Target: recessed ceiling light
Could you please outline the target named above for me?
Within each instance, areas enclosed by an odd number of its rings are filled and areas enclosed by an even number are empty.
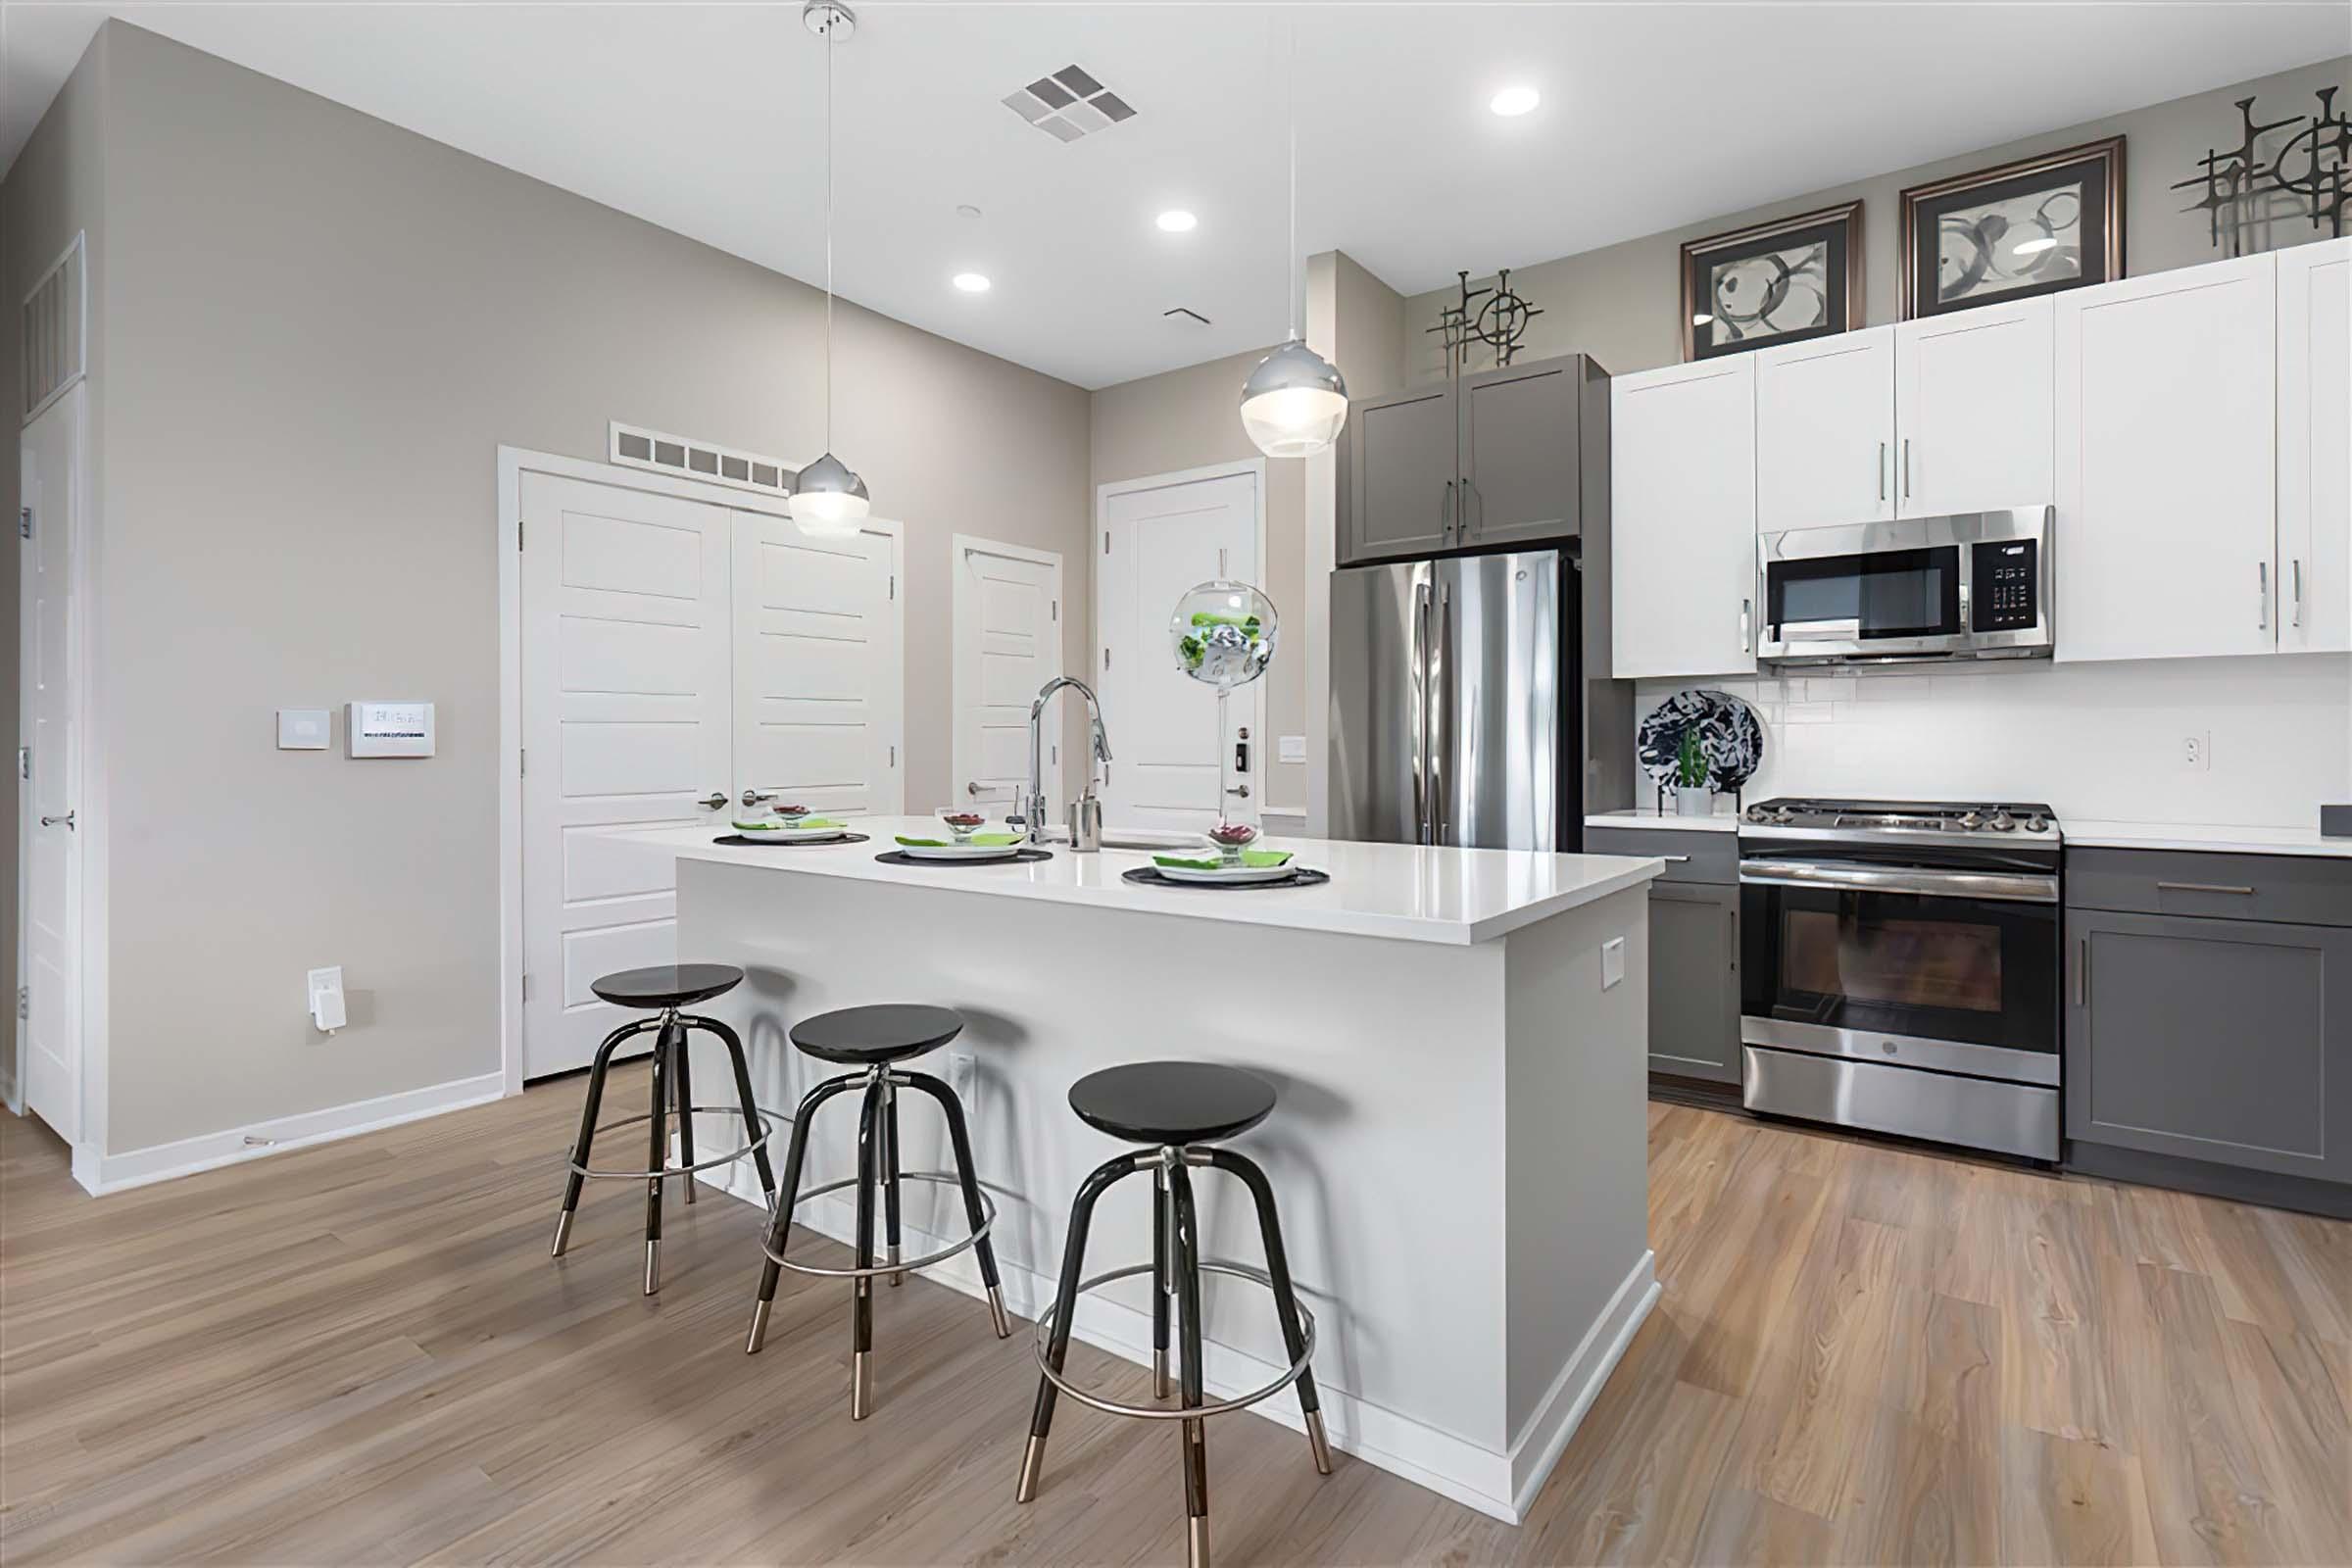
[[[1531,86],[1518,85],[1504,88],[1494,94],[1490,103],[1491,112],[1503,117],[1517,117],[1534,110],[1542,100],[1539,91]]]
[[[952,281],[956,289],[968,293],[984,293],[991,288],[991,280],[985,275],[968,271],[956,274]]]
[[[1155,220],[1157,227],[1163,231],[1174,233],[1189,232],[1197,226],[1198,219],[1192,212],[1184,210],[1169,210],[1159,214]]]

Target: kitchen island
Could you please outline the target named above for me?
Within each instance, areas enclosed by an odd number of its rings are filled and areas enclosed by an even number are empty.
[[[1121,879],[1151,857],[1118,849],[1023,864],[880,864],[895,832],[937,833],[929,817],[858,821],[868,844],[727,848],[709,827],[634,833],[676,852],[679,957],[741,965],[748,982],[709,1007],[743,1033],[761,1103],[787,1112],[831,1067],[792,1052],[785,1033],[795,1020],[834,1007],[893,1000],[950,1004],[968,1019],[961,1037],[921,1063],[964,1099],[981,1177],[1001,1212],[994,1233],[1008,1306],[1029,1319],[1051,1301],[1069,1205],[1085,1173],[1120,1148],[1068,1111],[1067,1087],[1090,1070],[1171,1056],[1247,1066],[1280,1091],[1275,1114],[1238,1142],[1273,1181],[1294,1275],[1319,1326],[1314,1365],[1333,1445],[1500,1518],[1517,1521],[1658,1293],[1645,1234],[1646,892],[1658,860],[1280,839],[1329,884],[1299,889],[1146,888]],[[1205,1304],[1206,1379],[1212,1399],[1263,1385],[1287,1363],[1274,1314],[1258,1286],[1212,1278]],[[1076,1336],[1148,1365],[1149,1282],[1127,1279],[1083,1299]],[[1149,1187],[1109,1195],[1094,1218],[1089,1273],[1151,1257]],[[1254,1216],[1240,1186],[1212,1177],[1201,1182],[1205,1254],[1263,1264]],[[953,1191],[908,1187],[906,1252],[918,1256],[966,1233]],[[804,1188],[852,1174],[855,1115],[819,1113]],[[931,1105],[902,1101],[907,1170],[946,1170],[945,1129]],[[852,1234],[847,1193],[803,1203],[795,1218],[835,1238]],[[876,1333],[877,1404],[895,1399],[888,1293],[880,1293]],[[928,1272],[977,1295],[968,1253]],[[1298,1427],[1297,1402],[1277,1396],[1253,1410]],[[709,1173],[756,1199],[747,1164]],[[716,1055],[694,1064],[700,1082],[726,1081]],[[743,1259],[747,1320],[758,1259]],[[700,1145],[727,1134],[697,1124]]]

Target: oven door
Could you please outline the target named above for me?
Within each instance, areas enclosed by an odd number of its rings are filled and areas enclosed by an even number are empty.
[[[2058,1084],[2061,915],[2055,871],[2007,868],[1934,869],[1851,860],[1748,858],[1740,862],[1742,1039],[1748,1044],[2027,1083]]]

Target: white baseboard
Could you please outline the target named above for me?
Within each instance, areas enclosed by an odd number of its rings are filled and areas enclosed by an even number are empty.
[[[491,1073],[298,1114],[121,1153],[105,1154],[86,1145],[74,1149],[73,1175],[86,1191],[98,1196],[352,1136],[498,1099],[507,1092],[503,1072]]]
[[[1659,1294],[1652,1253],[1645,1250],[1508,1453],[1498,1453],[1317,1381],[1331,1446],[1503,1522],[1517,1525]],[[1151,1363],[1151,1316],[1102,1296],[1083,1297],[1071,1330],[1076,1339],[1145,1367]],[[1286,1369],[1213,1340],[1204,1346],[1203,1389],[1211,1399],[1226,1398],[1263,1386]],[[1054,1298],[1058,1281],[1000,1258],[1001,1287],[1009,1311],[1032,1324]],[[795,1222],[837,1241],[855,1241],[855,1207],[846,1194],[830,1194],[796,1208]],[[977,1299],[985,1296],[975,1261],[968,1252],[919,1272]],[[749,1161],[703,1172],[708,1184],[755,1205],[763,1201]],[[1301,1463],[1306,1463],[1303,1415],[1287,1392],[1250,1407],[1250,1411],[1301,1433]],[[917,1256],[955,1241],[906,1225],[903,1232],[903,1250]]]

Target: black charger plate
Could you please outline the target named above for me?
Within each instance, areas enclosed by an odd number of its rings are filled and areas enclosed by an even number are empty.
[[[967,866],[1002,866],[1009,864],[1047,860],[1053,858],[1051,852],[1023,847],[1010,857],[975,858],[941,859],[916,858],[897,850],[875,856],[877,863],[906,865],[933,868]]]
[[[719,836],[711,841],[716,845],[769,848],[780,847],[834,847],[870,841],[868,835],[846,831],[837,836],[822,838],[783,839],[752,836],[738,833]]]
[[[1234,891],[1305,887],[1329,883],[1329,874],[1316,868],[1297,867],[1289,877],[1246,882],[1208,883],[1182,881],[1165,877],[1155,865],[1131,869],[1122,874],[1123,880],[1141,885],[1191,890],[1205,889]]]

